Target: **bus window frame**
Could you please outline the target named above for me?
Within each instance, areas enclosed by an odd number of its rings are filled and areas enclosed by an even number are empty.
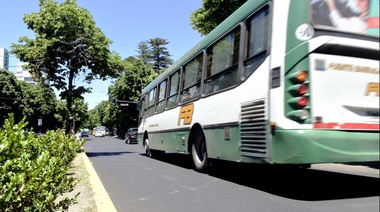
[[[271,19],[272,13],[272,8],[269,2],[261,7],[256,11],[250,15],[243,21],[245,26],[245,30],[244,49],[244,53],[242,57],[242,66],[240,76],[241,83],[242,83],[250,77],[257,69],[263,63],[270,53],[270,42],[271,42],[270,38],[272,23],[271,25],[272,17]],[[249,47],[249,40],[250,36],[249,35],[251,27],[251,21],[254,17],[259,15],[260,12],[267,12],[266,25],[267,35],[264,37],[266,38],[265,49],[259,52],[257,52],[253,55],[248,57]],[[262,57],[258,62],[251,73],[248,75],[246,75],[246,62],[254,59],[255,58],[259,58]]]
[[[138,124],[139,125],[141,124],[145,116],[146,107],[144,106],[145,104],[145,100],[146,94],[142,96],[138,104],[138,109],[139,113]]]
[[[157,98],[155,112],[155,114],[161,113],[165,111],[166,109],[166,104],[168,85],[168,77],[167,77],[161,81],[161,82],[157,84],[157,92],[156,90]],[[163,99],[160,99],[161,88],[161,84],[164,82],[166,82],[165,87],[164,95]],[[160,103],[164,103],[164,106],[162,110],[158,111],[158,106],[159,108]]]
[[[183,105],[197,100],[203,97],[203,85],[205,62],[205,49],[203,49],[203,50],[186,62],[181,68],[180,87],[179,94],[178,105]],[[185,88],[184,86],[185,79],[184,75],[186,71],[186,66],[190,63],[196,59],[197,59],[201,56],[202,58],[201,67],[200,80],[197,82]],[[196,86],[199,86],[199,93],[197,97],[182,101],[181,99],[183,94],[187,91]],[[197,74],[199,71],[198,69],[198,71]]]
[[[181,84],[182,76],[181,78],[182,72],[182,66],[175,71],[168,77],[169,86],[167,86],[168,88],[166,102],[166,110],[169,110],[177,107],[178,106],[179,98],[181,90]],[[170,92],[171,85],[172,81],[171,82],[172,77],[178,72],[178,83],[177,92],[171,95]],[[174,105],[173,106],[169,106],[169,99],[175,96],[177,95],[177,97]]]
[[[149,92],[148,98],[147,99],[148,103],[147,112],[147,117],[154,116],[156,114],[156,110],[157,94],[157,85],[155,85]],[[154,89],[155,90],[154,93],[153,102],[151,105],[150,101],[150,97],[151,93]],[[149,111],[152,107],[152,114],[149,113]]]
[[[204,85],[202,92],[206,98],[207,97],[210,96],[214,94],[223,92],[227,90],[232,89],[236,87],[240,84],[240,79],[239,81],[240,75],[240,66],[242,56],[243,58],[241,47],[242,49],[242,44],[245,32],[246,29],[241,25],[244,25],[240,22],[236,26],[232,28],[227,32],[217,39],[204,50],[206,54],[205,58],[206,58],[205,62],[204,75],[202,82]],[[237,31],[240,29],[239,36],[239,48],[237,52],[238,54],[238,59],[237,63],[230,66],[217,73],[207,76],[208,68],[208,57],[213,55],[209,53],[211,48],[215,45],[220,41],[224,39],[230,34]],[[232,73],[234,68],[236,68],[235,72],[236,72],[237,77],[236,82],[234,85],[208,93],[206,93],[206,85],[210,79],[214,80],[219,78],[223,75],[229,75],[225,73],[231,72]]]

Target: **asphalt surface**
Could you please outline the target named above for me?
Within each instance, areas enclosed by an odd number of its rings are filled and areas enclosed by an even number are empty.
[[[181,156],[167,154],[164,158],[158,160],[145,157],[144,150],[137,145],[128,145],[118,138],[96,138],[90,137],[84,147],[86,166],[90,174],[93,187],[96,194],[96,202],[99,212],[118,211],[282,211],[366,211],[379,211],[379,190],[373,187],[378,184],[379,176],[378,162],[375,167],[354,164],[350,165],[328,164],[313,165],[311,169],[294,173],[280,172],[257,173],[253,175],[246,171],[246,167],[236,168],[236,163],[224,163],[212,174],[203,174],[193,171],[191,163]],[[103,184],[107,187],[107,192],[104,188]]]

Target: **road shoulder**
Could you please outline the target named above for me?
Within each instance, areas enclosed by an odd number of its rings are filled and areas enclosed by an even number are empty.
[[[94,197],[98,211],[101,212],[115,212],[117,211],[112,202],[108,194],[101,181],[92,165],[85,152],[83,151],[80,153],[81,155],[87,171],[89,175],[89,179],[94,193]]]

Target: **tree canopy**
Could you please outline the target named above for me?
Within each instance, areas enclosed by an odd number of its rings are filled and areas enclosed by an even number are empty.
[[[63,3],[58,3],[52,0],[40,0],[40,11],[37,13],[26,14],[23,19],[28,28],[35,32],[35,39],[24,37],[19,38],[18,44],[12,44],[11,49],[11,53],[16,55],[20,60],[29,64],[26,66],[32,74],[35,80],[40,81],[48,80],[52,86],[61,91],[60,97],[66,100],[68,112],[72,112],[72,104],[74,99],[81,99],[83,94],[91,91],[90,87],[86,88],[82,86],[78,86],[74,83],[76,78],[83,77],[85,82],[90,83],[94,79],[99,78],[104,80],[108,77],[115,77],[119,74],[123,67],[121,57],[116,53],[110,51],[109,46],[112,43],[96,25],[90,13],[86,10],[77,6],[76,0],[64,0]],[[66,132],[68,132],[69,122],[66,123]]]
[[[142,61],[146,65],[148,65],[152,67],[156,72],[157,73],[161,73],[161,71],[173,64],[173,60],[169,57],[171,56],[166,46],[166,45],[170,43],[165,39],[161,38],[153,38],[146,41],[141,41],[138,45],[137,50],[138,54],[136,57]]]
[[[222,22],[237,9],[248,0],[203,0],[202,8],[200,8],[192,12],[190,18],[191,25],[193,26],[193,29],[198,31],[201,35],[206,35]]]
[[[17,80],[14,74],[6,70],[0,70],[0,126],[4,125],[4,120],[8,118],[8,114],[13,114],[15,121],[21,121],[24,117],[29,130],[45,132],[48,130],[55,130],[63,127],[69,113],[66,106],[66,101],[60,101],[57,99],[53,90],[45,84],[41,83],[36,85],[32,85],[25,82]],[[73,115],[77,121],[77,127],[79,127],[86,118],[87,110],[87,105],[80,99],[74,101]],[[38,119],[42,119],[42,126],[38,126]]]
[[[151,53],[153,61],[153,69],[158,73],[159,73],[164,69],[168,67],[172,64],[173,64],[173,60],[169,58],[171,56],[166,46],[166,45],[170,43],[165,39],[161,38],[153,38],[148,41],[151,47]]]
[[[125,70],[122,76],[116,81],[115,81],[114,85],[110,86],[108,92],[111,98],[115,98],[118,100],[123,100],[132,102],[136,103],[131,103],[127,106],[121,106],[119,105],[111,106],[110,111],[108,118],[113,120],[118,129],[126,129],[130,127],[136,127],[138,114],[137,107],[137,103],[141,95],[142,89],[154,79],[157,75],[157,74],[150,65],[145,65],[143,61],[139,59],[129,57],[125,61]]]
[[[11,72],[1,68],[0,73],[0,127],[8,117],[9,112],[10,113],[14,113],[15,115],[14,119],[17,121],[21,121],[23,117],[22,118],[22,113],[21,108],[18,107],[17,97],[21,94],[21,88],[18,84],[18,82],[14,74]]]

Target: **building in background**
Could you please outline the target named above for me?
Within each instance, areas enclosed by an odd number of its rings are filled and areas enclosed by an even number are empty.
[[[9,52],[8,50],[4,48],[0,48],[0,69],[4,69],[9,70]]]
[[[28,70],[22,66],[26,64],[24,63],[17,63],[16,66],[16,71],[15,75],[18,80],[24,81],[28,83],[28,84],[35,85],[38,83],[34,81],[33,78]]]

